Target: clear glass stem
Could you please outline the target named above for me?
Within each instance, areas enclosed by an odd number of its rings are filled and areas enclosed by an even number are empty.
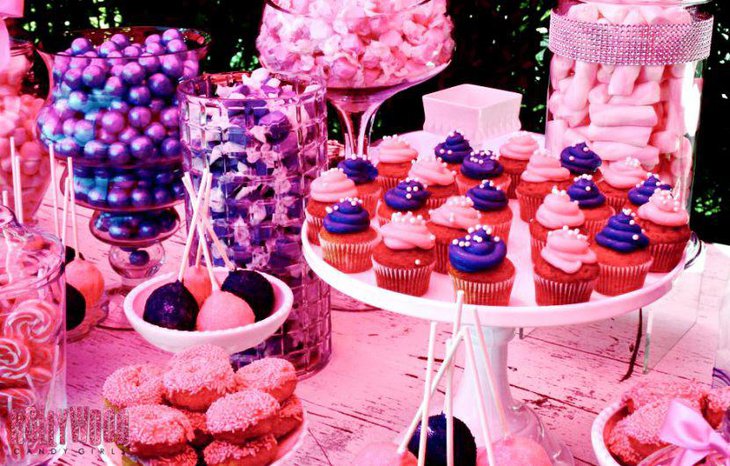
[[[332,103],[336,109],[339,115],[345,138],[345,155],[350,156],[355,155],[360,156],[367,155],[372,127],[375,115],[380,106],[383,101],[371,101],[360,103],[335,100],[333,98]]]

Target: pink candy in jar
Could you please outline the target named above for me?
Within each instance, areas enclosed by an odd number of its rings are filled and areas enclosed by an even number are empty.
[[[392,86],[410,81],[417,81],[434,74],[449,63],[454,44],[451,35],[453,24],[446,14],[446,0],[412,0],[269,0],[265,10],[257,45],[264,66],[278,71],[301,72],[326,71],[328,78],[328,88],[367,88]]]
[[[698,127],[701,87],[701,62],[709,56],[713,17],[681,0],[668,0],[652,2],[626,1],[561,0],[558,7],[552,12],[549,47],[552,52],[546,145],[551,152],[558,153],[565,147],[584,142],[605,161],[616,161],[631,157],[638,159],[644,168],[660,174],[672,183],[681,199],[685,200],[690,187],[693,149],[692,141]]]

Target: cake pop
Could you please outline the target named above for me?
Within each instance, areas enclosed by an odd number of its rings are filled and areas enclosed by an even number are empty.
[[[238,269],[230,272],[224,281],[221,287],[222,290],[233,294],[242,299],[250,306],[254,313],[256,321],[262,320],[268,317],[271,313],[274,307],[274,289],[270,282],[261,274],[255,271]]]
[[[511,437],[501,440],[493,444],[495,459],[495,463],[490,465],[487,459],[486,448],[479,448],[477,455],[477,466],[508,466],[519,465],[542,466],[551,466],[552,464],[548,455],[543,447],[533,440],[523,437]]]
[[[369,445],[358,454],[353,463],[353,466],[417,466],[417,459],[409,450],[399,454],[397,450],[397,445],[387,442],[382,442]]]
[[[446,417],[443,413],[436,415],[430,416],[428,420],[427,435],[427,445],[425,466],[447,466],[446,443]],[[477,449],[474,437],[469,429],[464,422],[454,416],[454,464],[468,466],[476,464]],[[420,442],[420,438],[421,424],[419,424],[408,445],[408,449],[415,454],[418,450]]]
[[[212,285],[205,267],[200,265],[194,265],[185,271],[183,279],[185,286],[195,298],[201,308],[212,292]]]
[[[67,283],[66,286],[66,330],[72,330],[80,325],[83,321],[86,314],[86,301],[82,293],[74,287]]]

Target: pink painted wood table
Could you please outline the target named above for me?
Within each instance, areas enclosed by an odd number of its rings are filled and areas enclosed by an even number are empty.
[[[619,382],[628,367],[636,331],[636,314],[592,325],[541,329],[512,344],[509,363],[513,393],[534,408],[551,430],[566,442],[579,465],[596,464],[590,444],[590,426],[597,413],[638,380],[649,379],[658,383],[680,379],[695,379],[709,384],[718,333],[718,310],[730,269],[730,257],[724,248],[712,246],[707,249],[707,261],[698,281],[678,280],[676,292],[664,299],[679,300],[694,287],[700,287],[699,299],[688,303],[699,308],[699,321],[648,375],[643,375],[638,367],[628,382]],[[333,312],[333,357],[328,366],[318,374],[301,382],[298,391],[309,414],[309,433],[291,465],[349,465],[354,455],[368,442],[393,439],[403,430],[415,411],[422,391],[428,330],[427,322],[380,311],[373,312]],[[113,370],[128,364],[165,361],[169,356],[146,343],[132,331],[114,331],[95,329],[83,340],[68,345],[67,393],[69,406],[101,405],[100,392],[104,380]],[[90,212],[80,208],[80,235],[83,254],[98,265],[110,281],[115,278],[106,258],[107,247],[93,238],[87,228]],[[104,464],[90,446],[72,445],[56,464],[85,465]],[[183,242],[180,233],[165,243],[168,259],[162,271],[172,271],[178,262]],[[51,206],[48,196],[39,214],[39,225],[50,230]],[[442,344],[450,334],[445,324],[438,335]]]

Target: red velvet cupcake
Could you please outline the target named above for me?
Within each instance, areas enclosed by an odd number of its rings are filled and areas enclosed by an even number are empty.
[[[571,200],[577,202],[579,207],[585,218],[585,223],[584,227],[590,241],[607,223],[609,218],[615,214],[614,209],[606,202],[606,198],[593,180],[591,175],[582,175],[574,179],[574,183],[567,189],[567,193]]]
[[[358,192],[355,183],[347,177],[343,170],[338,168],[334,168],[324,172],[311,183],[310,192],[310,197],[307,203],[305,210],[307,225],[308,238],[311,243],[317,245],[319,244],[319,232],[321,228],[325,217],[327,213],[326,208],[332,205],[347,197],[356,197]]]
[[[491,181],[503,190],[507,192],[511,183],[511,178],[504,172],[504,168],[499,161],[497,155],[490,151],[484,151],[482,150],[471,154],[465,158],[456,177],[456,181],[460,193],[464,194],[470,189],[479,185],[484,181]]]
[[[479,185],[467,191],[466,196],[470,198],[474,204],[474,208],[480,211],[482,224],[489,226],[492,230],[495,236],[500,236],[507,244],[509,241],[509,235],[513,216],[513,212],[509,206],[507,193],[498,187],[491,181],[484,181]]]
[[[373,250],[380,240],[379,233],[370,226],[370,219],[367,211],[363,206],[362,201],[356,198],[347,198],[342,201],[328,208],[319,237],[324,260],[332,266],[345,273],[359,273],[370,269],[372,265],[371,258]]]
[[[679,201],[675,200],[670,191],[662,190],[657,190],[651,197],[647,203],[638,208],[638,216],[642,221],[645,233],[650,238],[650,251],[654,260],[650,272],[668,272],[675,268],[681,260],[690,237],[691,231],[688,224],[689,220],[689,215]]]
[[[472,200],[465,196],[455,196],[448,199],[445,204],[429,212],[430,219],[427,223],[428,230],[435,236],[435,248],[436,260],[435,271],[439,273],[446,273],[448,268],[448,249],[452,241],[467,234],[468,229],[480,225],[481,213],[475,209]]]
[[[399,181],[407,177],[413,161],[418,157],[418,152],[402,138],[398,136],[385,136],[376,149],[378,160],[377,168],[378,170],[378,176],[377,180],[381,187],[383,193],[390,189],[395,188]]]
[[[460,131],[455,130],[448,134],[445,140],[437,145],[434,150],[434,155],[438,158],[445,162],[450,170],[458,171],[465,158],[474,151],[469,142]]]
[[[542,203],[546,195],[550,193],[554,187],[561,189],[567,188],[571,181],[570,172],[565,168],[561,166],[559,158],[543,150],[538,150],[532,156],[525,170],[522,174],[520,182],[516,190],[516,194],[520,207],[520,218],[528,223],[534,216],[538,208]]]
[[[531,255],[533,263],[536,263],[540,255],[540,251],[545,247],[549,232],[565,227],[573,229],[581,229],[581,233],[586,233],[582,229],[585,222],[585,217],[583,213],[580,209],[577,202],[571,200],[565,191],[561,191],[554,187],[553,192],[546,196],[544,201],[538,209],[529,226],[531,238]]]
[[[509,198],[516,198],[516,189],[520,181],[521,174],[525,171],[529,160],[533,153],[540,148],[538,143],[533,136],[526,132],[520,132],[513,136],[504,144],[499,148],[500,160],[505,172],[511,179],[507,194]]]
[[[630,157],[619,161],[609,162],[601,167],[601,171],[603,178],[596,183],[603,194],[606,196],[607,202],[617,212],[621,211],[628,201],[628,194],[630,190],[643,181],[647,177],[647,173],[641,166],[639,160]]]
[[[363,201],[363,206],[371,217],[374,217],[377,205],[383,191],[380,185],[377,181],[378,171],[376,167],[365,157],[352,156],[347,158],[338,164],[338,168],[342,169],[347,177],[355,183],[358,193],[357,197]]]
[[[446,163],[432,156],[426,157],[421,157],[413,163],[409,172],[408,177],[417,179],[426,185],[431,195],[426,202],[429,209],[434,209],[445,203],[448,198],[460,194],[455,179],[455,173],[448,168]]]
[[[429,215],[426,203],[430,195],[425,185],[418,180],[410,178],[404,180],[399,182],[396,187],[387,191],[377,209],[378,221],[381,227],[390,221],[394,213],[399,212],[403,213],[410,212],[427,220]]]

